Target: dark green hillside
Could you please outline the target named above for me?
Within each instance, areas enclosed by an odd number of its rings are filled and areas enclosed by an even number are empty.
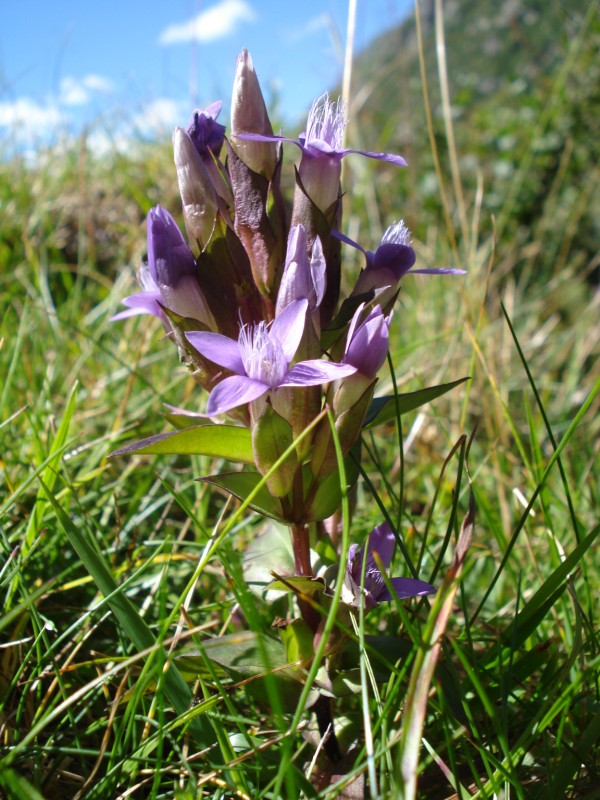
[[[494,214],[501,255],[512,268],[516,263],[537,273],[574,258],[584,272],[594,269],[599,234],[598,175],[598,124],[600,108],[600,24],[597,8],[582,0],[570,2],[455,0],[442,3],[448,82],[457,153],[467,206],[473,202],[478,176],[483,179],[482,234],[490,234]],[[404,153],[409,161],[409,181],[389,177],[376,187],[385,207],[398,207],[398,195],[407,206],[405,213],[420,237],[440,214],[440,195],[431,157],[419,65],[415,20],[409,18],[402,26],[383,35],[357,57],[353,81],[354,108],[352,135],[372,145],[378,136],[380,148]],[[453,197],[436,50],[434,2],[423,3],[421,15],[426,66],[435,137],[456,231],[459,227],[458,212]],[[519,250],[534,238],[540,240],[524,260]],[[419,215],[411,218],[412,208],[419,208]],[[423,206],[434,213],[423,216]]]

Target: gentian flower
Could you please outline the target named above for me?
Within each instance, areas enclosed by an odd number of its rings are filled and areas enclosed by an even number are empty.
[[[382,565],[386,570],[391,562],[395,543],[394,535],[388,523],[384,523],[374,528],[368,538],[364,582],[364,593],[366,610],[376,607],[381,602],[393,599],[373,555],[377,553]],[[359,604],[361,582],[366,549],[355,544],[350,547],[347,560],[343,598],[347,604],[355,606]],[[401,599],[432,594],[437,590],[431,585],[415,578],[391,578],[390,582],[397,598]]]
[[[207,406],[207,416],[216,416],[284,387],[315,386],[355,373],[355,366],[332,363],[321,359],[309,360],[290,366],[302,337],[309,300],[300,299],[291,303],[268,325],[263,321],[251,326],[243,325],[237,341],[220,334],[199,331],[186,333],[187,339],[203,357],[235,373],[220,382],[209,395]]]
[[[309,197],[322,211],[326,211],[338,198],[341,169],[341,160],[347,155],[354,153],[400,166],[406,166],[406,162],[401,156],[392,154],[343,148],[342,143],[345,124],[345,106],[339,100],[334,104],[326,93],[314,101],[308,115],[306,130],[296,139],[282,136],[264,135],[249,132],[237,135],[239,138],[265,142],[288,141],[297,145],[302,151],[302,158],[299,170],[300,179]]]
[[[148,263],[140,272],[139,276],[143,291],[127,298],[122,302],[129,310],[116,315],[113,319],[121,319],[126,316],[148,313],[164,320],[165,316],[159,303],[180,316],[192,318],[211,327],[215,326],[214,320],[200,287],[196,276],[197,268],[195,259],[172,216],[161,205],[150,210],[147,223]]]
[[[385,317],[379,304],[374,307],[362,323],[358,324],[365,304],[361,303],[354,314],[350,323],[347,334],[345,352],[341,363],[353,365],[360,374],[370,379],[374,378],[386,359],[389,345],[389,325],[391,321],[391,314]]]
[[[390,287],[394,290],[403,276],[409,272],[424,274],[465,274],[466,270],[447,268],[423,268],[413,269],[416,259],[416,254],[411,245],[411,234],[402,219],[387,228],[375,252],[365,250],[355,242],[340,234],[335,234],[338,238],[363,252],[366,258],[367,265],[360,275],[352,293],[356,295],[375,289]]]
[[[189,136],[203,160],[214,157],[218,159],[221,151],[225,136],[226,127],[216,121],[222,108],[222,101],[215,101],[204,109],[196,109],[191,116],[187,131]]]
[[[320,305],[324,295],[326,282],[326,263],[320,239],[317,236],[313,244],[311,258],[307,254],[308,245],[305,227],[300,224],[291,228],[288,239],[285,263],[277,298],[276,309],[276,314],[280,313],[285,307],[295,300],[305,297],[308,301],[308,307],[310,312],[316,311]]]

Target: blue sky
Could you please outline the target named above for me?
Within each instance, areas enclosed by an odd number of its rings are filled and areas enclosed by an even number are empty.
[[[52,138],[58,130],[78,131],[85,125],[97,134],[110,132],[113,139],[136,130],[159,136],[177,124],[185,124],[192,108],[223,98],[226,118],[237,54],[244,46],[250,51],[267,100],[278,97],[280,115],[289,125],[301,120],[312,99],[334,85],[340,76],[348,13],[348,0],[303,0],[302,4],[269,0],[177,0],[170,2],[127,0],[0,0],[0,142],[8,137],[22,144]],[[399,22],[412,6],[411,0],[357,0],[356,48],[361,49],[376,35]]]

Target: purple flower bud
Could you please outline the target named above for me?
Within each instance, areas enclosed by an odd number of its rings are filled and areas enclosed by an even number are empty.
[[[222,107],[222,101],[217,101],[202,110],[197,109],[193,112],[187,129],[188,134],[203,160],[214,157],[218,159],[221,151],[225,136],[225,126],[216,121]]]
[[[381,572],[374,558],[376,552],[382,565],[386,570],[391,562],[395,543],[394,535],[389,525],[385,523],[374,528],[369,536],[367,546],[364,582],[364,597],[367,610],[376,606],[380,602],[392,599]],[[349,605],[358,605],[365,557],[364,546],[359,549],[357,545],[352,545],[349,551],[345,577],[343,600]],[[435,588],[426,582],[411,578],[392,578],[390,582],[396,596],[400,599],[428,595],[435,592]]]
[[[389,326],[391,319],[391,315],[385,317],[380,306],[376,305],[360,325],[358,323],[365,304],[361,304],[357,309],[350,323],[347,335],[347,342],[342,363],[350,364],[356,367],[357,372],[370,379],[374,378],[387,357],[389,342]]]
[[[196,262],[173,217],[161,205],[149,210],[147,228],[148,258],[150,275],[160,292],[164,306],[182,316],[193,318],[211,327],[215,325],[212,315],[198,284]]]
[[[232,97],[231,116],[231,129],[232,145],[238,156],[253,172],[260,173],[270,180],[273,175],[278,160],[277,146],[273,141],[273,132],[264,100],[251,57],[244,48],[238,59]],[[253,140],[256,134],[260,141]],[[240,134],[251,134],[242,138]]]
[[[276,307],[276,314],[280,313],[285,307],[295,300],[305,297],[308,301],[308,307],[310,312],[317,310],[324,296],[326,279],[326,264],[320,239],[317,237],[314,242],[310,259],[308,255],[308,243],[305,228],[300,224],[291,228],[288,240],[286,258],[284,269],[278,293]]]

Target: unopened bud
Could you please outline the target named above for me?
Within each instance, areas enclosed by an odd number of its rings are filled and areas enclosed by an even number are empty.
[[[237,68],[234,82],[231,111],[231,144],[240,159],[253,171],[260,174],[271,180],[278,160],[277,154],[277,144],[273,142],[260,142],[236,138],[239,133],[251,133],[272,136],[273,130],[250,54],[244,49],[238,58]]]
[[[178,127],[173,133],[174,159],[177,170],[178,183],[182,200],[185,225],[190,244],[196,255],[206,247],[214,231],[217,213],[217,196],[208,171],[190,137],[183,129]]]

